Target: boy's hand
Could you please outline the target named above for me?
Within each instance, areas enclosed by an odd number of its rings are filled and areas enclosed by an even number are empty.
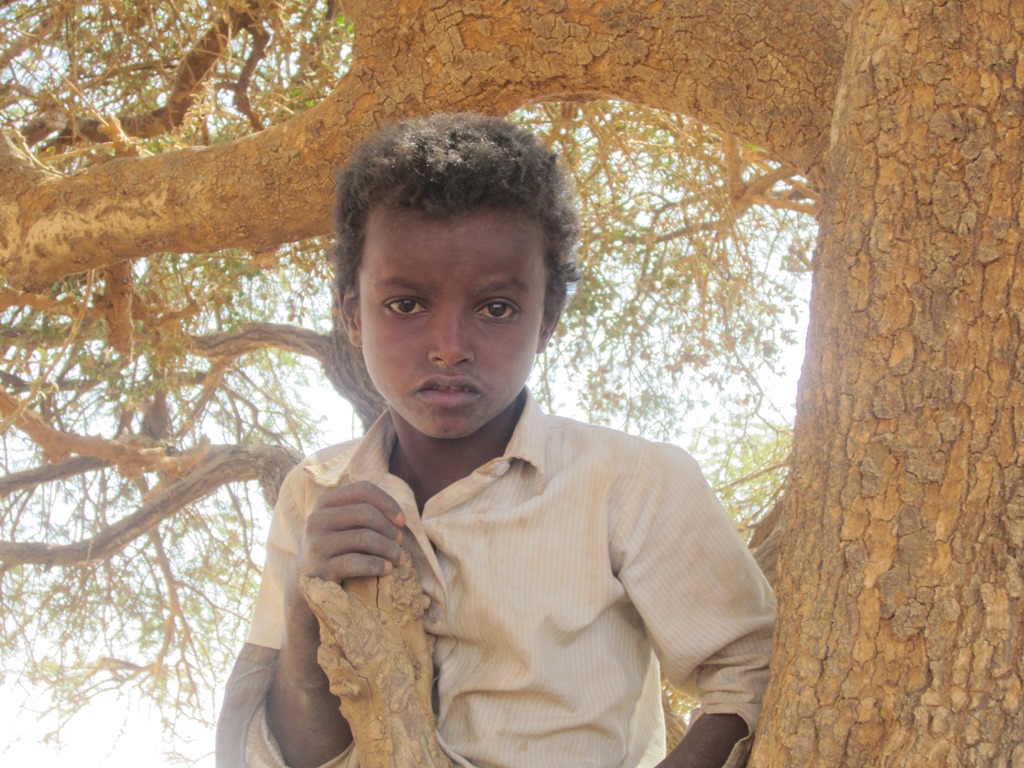
[[[367,482],[359,482],[351,485],[325,489],[307,519],[298,557],[298,570],[335,582],[358,576],[381,576],[401,561],[403,551],[400,546],[405,517],[396,501],[377,486]]]
[[[290,611],[299,608],[311,615],[297,584],[298,574],[307,574],[338,583],[353,577],[380,576],[390,572],[405,556],[401,546],[405,516],[394,499],[371,482],[360,482],[349,485],[325,489],[306,520],[297,556],[295,573],[288,586]]]
[[[745,722],[739,715],[722,713],[702,714],[691,726],[678,746],[659,764],[658,768],[719,768],[725,764],[737,742],[749,735],[749,731]]]

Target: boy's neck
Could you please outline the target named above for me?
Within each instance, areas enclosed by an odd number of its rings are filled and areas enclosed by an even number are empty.
[[[463,438],[449,439],[428,437],[406,425],[395,424],[397,439],[390,458],[389,471],[409,484],[414,494],[418,508],[422,511],[427,501],[443,489],[465,477],[487,462],[503,454],[514,431],[525,404],[525,395],[521,394],[507,409],[500,414],[484,429]]]

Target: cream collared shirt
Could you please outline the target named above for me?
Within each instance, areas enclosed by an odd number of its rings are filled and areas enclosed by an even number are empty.
[[[424,627],[437,638],[434,653],[440,744],[459,766],[602,767],[653,766],[665,756],[659,673],[699,698],[702,712],[739,713],[754,732],[766,679],[775,604],[770,588],[691,457],[679,448],[545,414],[529,396],[506,453],[435,495],[419,512],[410,487],[387,471],[395,433],[385,414],[362,439],[329,448],[308,458],[285,480],[271,526],[264,572],[247,643],[229,683],[218,735],[218,764],[254,766],[284,766],[261,711],[284,630],[284,581],[296,553],[305,518],[323,487],[362,480],[375,483],[399,502],[409,522],[405,541],[430,604]],[[356,766],[352,750],[328,765]]]

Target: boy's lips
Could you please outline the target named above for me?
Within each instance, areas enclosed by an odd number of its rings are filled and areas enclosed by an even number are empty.
[[[462,405],[478,398],[482,392],[469,377],[433,377],[423,382],[416,390],[417,395],[431,402],[442,405]]]
[[[480,393],[479,389],[470,378],[462,376],[454,376],[452,377],[433,377],[423,382],[417,390],[419,392],[435,391],[444,392],[468,392],[476,394]]]

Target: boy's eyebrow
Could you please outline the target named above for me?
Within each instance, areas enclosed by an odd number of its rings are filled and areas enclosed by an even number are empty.
[[[530,285],[517,276],[510,276],[483,280],[478,284],[473,286],[475,292],[482,293],[510,291],[523,293],[530,291]],[[377,289],[402,291],[419,292],[433,287],[401,275],[387,276],[374,282]]]
[[[393,277],[386,277],[375,281],[375,287],[386,289],[400,290],[404,289],[409,290],[416,290],[422,286],[402,276],[395,276]]]

